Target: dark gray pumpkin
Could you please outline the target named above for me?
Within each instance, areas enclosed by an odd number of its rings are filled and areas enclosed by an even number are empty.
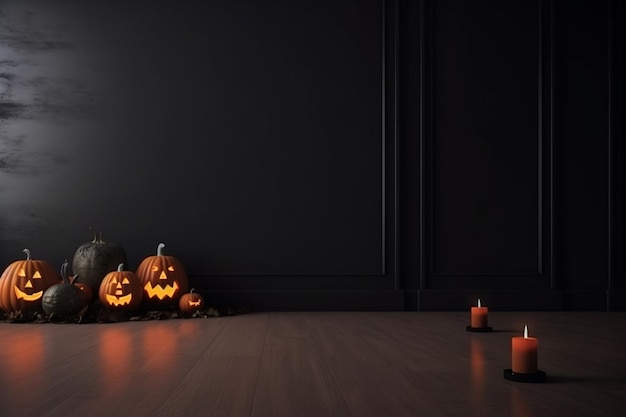
[[[62,318],[66,318],[78,313],[87,305],[83,294],[80,288],[71,283],[67,274],[67,267],[68,263],[67,260],[61,265],[61,276],[64,282],[50,286],[44,293],[42,299],[42,308],[47,315]]]
[[[115,271],[120,263],[128,264],[127,257],[123,248],[117,244],[103,241],[101,233],[97,236],[94,231],[94,239],[90,242],[85,243],[78,247],[74,255],[72,263],[72,269],[73,273],[80,276],[82,282],[90,286],[93,294],[97,294],[101,283],[105,275],[110,272]]]

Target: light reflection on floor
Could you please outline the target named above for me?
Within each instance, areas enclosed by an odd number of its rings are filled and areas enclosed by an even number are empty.
[[[129,373],[132,372],[136,359],[132,356],[134,352],[132,335],[128,332],[128,328],[109,327],[104,329],[100,334],[100,342],[98,346],[99,358],[99,373],[102,380],[102,387],[107,395],[113,395],[124,392],[127,388],[125,385]]]
[[[470,364],[471,386],[471,396],[473,407],[478,410],[484,408],[485,400],[484,395],[485,397],[485,358],[483,346],[483,341],[473,337],[470,341]]]
[[[75,341],[77,332],[88,327],[60,324],[5,324],[7,330],[14,326],[17,331],[3,333],[0,356],[0,406],[24,410],[50,402],[55,398],[51,388],[57,383],[71,384],[75,376],[80,373],[80,379],[87,382],[75,387],[74,393],[88,397],[94,395],[120,399],[127,393],[138,389],[129,382],[137,379],[137,375],[149,375],[141,389],[161,390],[172,386],[171,376],[176,368],[186,373],[187,368],[180,364],[186,359],[180,356],[179,350],[181,343],[192,344],[201,327],[199,321],[179,320],[164,322],[153,322],[147,327],[140,323],[94,324],[99,330],[93,333],[93,339],[86,333],[78,343],[93,346],[86,349],[84,345],[76,348],[67,344],[66,339],[57,337],[59,332],[65,332]],[[62,381],[50,381],[47,369],[53,365],[55,360],[62,360],[67,369]],[[2,390],[10,386],[11,395],[3,395]],[[80,356],[72,356],[72,350],[81,351]]]
[[[42,329],[33,325],[27,334],[22,332],[6,335],[2,341],[2,351],[0,355],[0,360],[2,372],[0,377],[3,383],[11,382],[16,383],[28,379],[30,384],[37,385],[41,382],[36,376],[40,374],[43,369],[46,360],[45,356],[44,341],[44,337]],[[35,390],[36,386],[31,388]]]

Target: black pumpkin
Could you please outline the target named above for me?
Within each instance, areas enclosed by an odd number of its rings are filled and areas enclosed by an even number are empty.
[[[61,275],[63,282],[51,286],[44,292],[42,300],[42,308],[47,315],[62,318],[66,318],[78,313],[87,305],[85,298],[80,288],[72,284],[69,279],[67,273],[67,267],[68,263],[66,259],[61,267]]]
[[[101,233],[97,235],[94,231],[94,239],[90,242],[85,243],[78,247],[73,257],[72,268],[73,273],[80,276],[82,282],[88,285],[92,290],[92,294],[97,294],[101,283],[105,275],[110,272],[115,271],[120,263],[127,264],[127,257],[123,248],[116,244],[103,241]]]

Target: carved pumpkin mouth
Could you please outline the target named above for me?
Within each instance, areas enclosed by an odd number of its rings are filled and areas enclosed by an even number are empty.
[[[190,307],[198,307],[200,306],[202,301],[200,299],[196,301],[188,301]]]
[[[35,301],[41,298],[43,294],[43,291],[39,291],[31,294],[28,294],[22,291],[16,286],[14,286],[14,288],[15,294],[17,299],[22,299],[25,301]]]
[[[154,286],[149,282],[145,284],[144,288],[149,298],[158,297],[161,301],[166,297],[173,298],[179,288],[176,281],[171,285],[165,285],[167,286],[158,285]]]
[[[106,294],[106,301],[107,301],[109,305],[114,306],[129,305],[132,299],[132,293],[131,293],[124,296],[119,297],[114,295]]]

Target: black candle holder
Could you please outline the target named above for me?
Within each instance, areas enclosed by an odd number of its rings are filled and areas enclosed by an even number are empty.
[[[517,373],[512,371],[512,369],[504,369],[503,375],[505,379],[517,382],[536,383],[542,383],[546,381],[547,377],[546,372],[539,370],[534,373]]]
[[[488,326],[482,327],[473,327],[468,325],[467,327],[466,325],[466,331],[473,332],[491,332],[493,331],[492,327]]]

